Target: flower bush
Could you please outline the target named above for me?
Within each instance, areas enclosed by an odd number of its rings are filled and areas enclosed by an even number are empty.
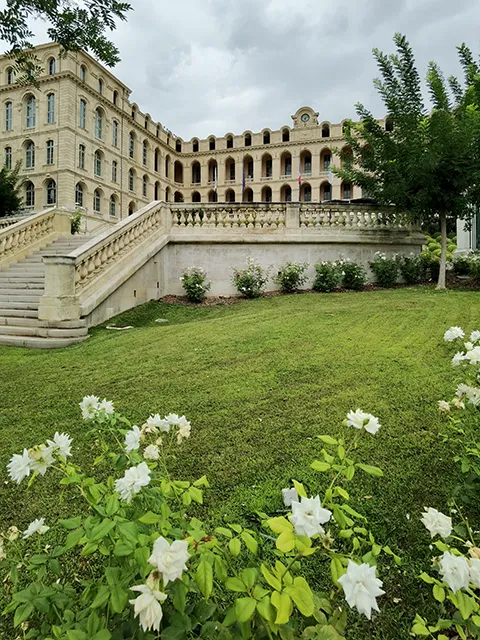
[[[75,211],[77,212],[72,213],[70,217],[71,230],[71,234],[74,235],[80,232],[81,228],[81,214],[79,211]]]
[[[316,274],[313,284],[313,290],[321,292],[331,292],[339,287],[343,276],[342,265],[342,261],[323,261],[314,265]]]
[[[193,266],[184,270],[181,279],[182,285],[190,302],[197,303],[201,303],[205,298],[207,291],[209,291],[211,287],[211,282],[207,280],[206,273],[202,268]]]
[[[209,481],[204,477],[192,482],[174,479],[169,472],[169,460],[180,453],[193,428],[185,416],[153,414],[139,428],[115,410],[112,402],[87,395],[79,405],[98,454],[92,465],[99,479],[77,465],[71,437],[58,432],[47,442],[13,455],[7,469],[12,482],[31,485],[47,473],[57,476],[63,490],[82,499],[86,508],[66,519],[35,519],[22,533],[13,525],[0,542],[0,559],[8,602],[5,612],[15,628],[29,629],[24,638],[82,640],[181,638],[343,638],[347,627],[347,604],[370,619],[384,593],[376,565],[386,553],[401,563],[390,547],[379,544],[369,530],[365,517],[351,506],[347,485],[362,472],[378,477],[383,474],[379,468],[357,461],[357,448],[361,437],[372,437],[381,429],[378,418],[361,410],[351,411],[345,420],[345,439],[319,435],[320,457],[310,466],[320,474],[316,496],[308,496],[303,485],[297,481],[288,492],[291,507],[282,515],[262,514],[255,530],[231,522],[209,532],[199,519],[188,515],[190,503],[202,504]],[[315,591],[304,576],[309,557],[317,556],[324,572],[330,572],[332,584],[327,593]],[[75,572],[67,570],[73,561]]]
[[[309,267],[308,263],[287,262],[285,265],[280,267],[277,274],[273,279],[275,283],[279,285],[281,290],[286,293],[291,293],[296,291],[307,281],[306,269]]]
[[[476,282],[480,282],[480,252],[475,252],[470,255],[469,260],[469,267],[470,277]]]
[[[388,257],[384,252],[376,252],[374,255],[374,260],[369,263],[370,268],[375,276],[376,282],[380,287],[390,287],[394,285],[397,279],[399,271],[399,264],[396,256]]]
[[[358,291],[364,289],[367,279],[366,269],[361,265],[347,260],[341,261],[341,267],[343,274],[343,286],[347,289],[356,290]]]
[[[407,284],[413,285],[422,282],[426,279],[426,270],[425,263],[421,256],[413,253],[409,255],[398,255],[398,262],[400,273]]]
[[[242,270],[234,268],[234,272],[232,281],[238,292],[245,297],[250,298],[255,298],[260,297],[269,278],[269,271],[264,269],[260,264],[255,262],[253,258],[249,257],[247,260],[247,268]]]
[[[453,269],[454,273],[458,276],[467,275],[470,273],[470,253],[462,253],[464,254],[455,255],[453,258]]]

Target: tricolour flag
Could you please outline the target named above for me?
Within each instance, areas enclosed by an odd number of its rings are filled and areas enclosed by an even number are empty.
[[[299,168],[299,172],[298,183],[300,187],[302,183],[302,167],[300,162]]]
[[[245,170],[245,166],[243,166],[242,179],[242,195],[245,190],[246,184]]]

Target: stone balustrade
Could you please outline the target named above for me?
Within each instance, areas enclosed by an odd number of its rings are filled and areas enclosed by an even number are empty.
[[[191,204],[171,204],[172,226],[181,228],[185,227],[226,228],[254,228],[277,229],[285,226],[286,214],[286,203],[271,204],[267,203],[246,203],[242,204],[210,203],[205,205],[193,203]]]
[[[391,217],[386,215],[386,210],[381,208],[363,204],[332,204],[300,203],[299,222],[300,227],[314,228],[333,227],[342,227],[346,229],[362,230],[395,229],[406,228],[404,222],[399,218]]]

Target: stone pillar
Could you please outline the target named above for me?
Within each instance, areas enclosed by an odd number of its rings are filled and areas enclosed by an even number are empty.
[[[80,318],[80,305],[75,294],[75,258],[68,256],[46,256],[42,259],[45,265],[45,290],[44,294],[40,299],[38,316],[40,320],[44,320],[51,323],[60,322],[66,320],[75,320]]]
[[[297,203],[287,203],[286,207],[286,211],[285,228],[288,229],[299,229],[300,225],[300,205]]]
[[[64,210],[57,210],[54,217],[53,222],[53,231],[59,234],[71,234],[71,212]]]
[[[473,217],[470,230],[466,229],[466,222],[463,220],[457,219],[456,223],[457,239],[457,248],[456,253],[464,253],[476,248],[475,243],[475,224],[476,220]]]

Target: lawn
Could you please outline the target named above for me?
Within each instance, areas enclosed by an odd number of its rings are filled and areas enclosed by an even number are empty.
[[[383,426],[376,436],[363,438],[359,449],[363,461],[384,468],[384,478],[355,477],[352,504],[368,516],[375,536],[403,556],[420,559],[409,571],[385,568],[386,595],[379,601],[382,612],[371,624],[352,613],[350,638],[406,638],[415,607],[425,613],[429,590],[416,578],[428,553],[428,534],[418,520],[424,505],[444,509],[458,470],[438,435],[442,420],[436,402],[452,395],[455,380],[442,334],[449,326],[459,324],[469,330],[478,329],[478,293],[454,290],[443,294],[425,287],[360,293],[292,295],[205,308],[152,303],[123,315],[116,323],[135,325],[130,331],[112,331],[97,327],[87,342],[62,350],[44,352],[0,347],[2,406],[0,417],[1,481],[7,480],[5,466],[11,454],[50,438],[55,430],[68,432],[74,439],[74,457],[89,463],[95,456],[77,405],[85,394],[94,394],[113,400],[117,409],[140,425],[150,413],[184,413],[194,426],[190,440],[183,444],[173,470],[177,478],[194,479],[206,473],[211,483],[202,517],[212,525],[227,521],[249,522],[256,509],[271,513],[282,508],[280,491],[293,477],[304,482],[315,496],[328,479],[308,469],[321,447],[315,434],[339,434],[347,411],[359,407],[378,416]],[[76,507],[66,496],[59,501],[53,472],[30,487],[4,488],[0,496],[0,530],[14,523],[23,529],[35,517],[72,513]],[[6,628],[0,623],[0,637],[11,638]],[[313,578],[321,584],[325,576],[316,576],[312,565]],[[156,318],[167,318],[169,323],[155,323]]]

